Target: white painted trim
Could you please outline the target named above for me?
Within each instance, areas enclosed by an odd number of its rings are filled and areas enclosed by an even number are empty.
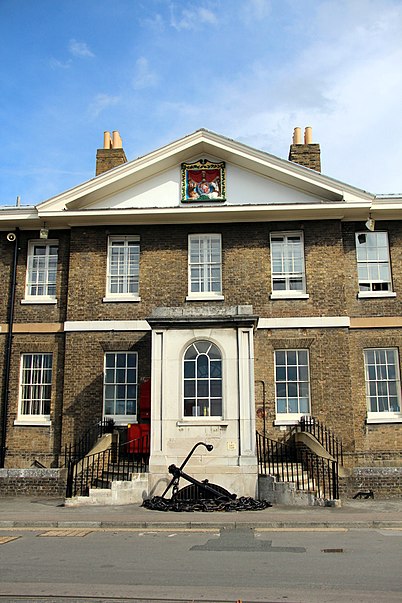
[[[39,419],[31,420],[20,419],[16,419],[15,421],[14,419],[14,426],[29,426],[42,427],[46,427],[51,426],[51,422],[50,420],[42,419],[44,420]]]
[[[275,300],[279,300],[290,299],[294,300],[301,299],[309,299],[309,294],[305,293],[295,293],[288,291],[287,291],[280,292],[272,292],[270,295],[270,299]]]
[[[175,422],[177,427],[188,427],[193,426],[197,427],[204,426],[217,426],[223,428],[228,428],[228,422],[217,420],[208,420],[201,416],[199,421],[193,420],[186,421],[184,420]]]
[[[137,415],[115,415],[111,414],[113,415],[104,415],[104,419],[106,420],[111,419],[114,421],[114,425],[117,426],[126,426],[129,424],[138,424],[138,419]]]
[[[368,411],[366,421],[367,424],[385,424],[402,423],[402,413],[392,412],[372,412]]]
[[[358,292],[358,298],[391,298],[396,297],[396,292],[388,291],[379,291],[377,292],[373,291],[370,291],[366,292]]]
[[[284,426],[282,427],[289,426],[293,426],[298,424],[299,423],[299,419],[295,418],[296,419],[284,419],[278,418],[280,419],[275,419],[273,423],[275,427],[276,426]]]
[[[117,296],[113,297],[111,296],[105,297],[101,300],[105,303],[116,302],[126,302],[132,303],[139,302],[141,301],[141,297],[135,296],[125,296],[127,295]]]
[[[203,294],[199,294],[187,295],[186,297],[186,301],[221,301],[225,299],[223,295],[219,294],[214,295],[210,293],[208,293],[204,295]]]
[[[87,331],[149,331],[151,328],[146,320],[119,321],[107,320],[102,320],[98,321],[66,321],[64,324],[64,332]]]
[[[333,317],[311,317],[289,318],[260,318],[257,327],[259,329],[278,329],[301,328],[350,328],[350,317],[340,317],[335,316]]]
[[[35,299],[35,296],[33,296],[29,298],[22,299],[20,303],[24,305],[40,304],[45,305],[53,305],[57,304],[57,300],[56,298],[52,298],[37,296]]]

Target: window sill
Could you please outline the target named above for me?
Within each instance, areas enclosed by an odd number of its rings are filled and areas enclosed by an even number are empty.
[[[197,426],[195,427],[206,426],[217,426],[223,428],[228,428],[228,422],[218,419],[210,418],[210,419],[202,417],[198,420],[191,419],[187,421],[185,420],[175,422],[177,427],[192,427]]]
[[[186,301],[222,301],[224,300],[224,296],[220,294],[215,295],[211,294],[202,295],[198,294],[200,295],[190,295],[186,296]]]
[[[116,303],[125,302],[130,302],[134,303],[139,302],[141,301],[141,297],[135,296],[125,296],[113,297],[109,296],[111,297],[104,297],[102,301],[105,303],[118,302]]]
[[[300,414],[278,415],[277,414],[277,418],[273,421],[274,426],[292,426],[297,425],[302,417],[307,417],[310,415],[307,413],[300,413]]]
[[[387,423],[389,424],[398,423],[402,423],[402,414],[398,413],[368,413],[366,420],[366,424],[383,424]]]
[[[139,421],[136,415],[128,415],[123,417],[116,415],[107,415],[103,417],[105,421],[112,419],[114,422],[114,426],[127,426],[130,424],[135,424]]]
[[[42,419],[35,420],[31,420],[18,419],[14,420],[14,426],[44,427],[48,427],[51,426],[51,421],[46,419],[40,420]]]
[[[358,292],[357,296],[359,300],[361,297],[362,299],[369,298],[392,298],[396,297],[396,293],[391,291],[377,292],[369,291],[371,292]]]
[[[36,298],[32,297],[34,298],[28,298],[22,299],[20,303],[23,304],[45,304],[56,305],[57,303],[57,299],[55,298],[42,298],[40,297]]]
[[[309,299],[309,294],[305,293],[301,293],[285,292],[281,293],[277,292],[272,292],[270,295],[270,299],[276,300],[281,299]]]

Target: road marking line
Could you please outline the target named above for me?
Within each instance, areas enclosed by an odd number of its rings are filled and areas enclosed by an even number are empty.
[[[21,537],[19,536],[0,536],[0,545],[2,545],[17,539]]]
[[[320,527],[285,527],[281,528],[255,528],[255,532],[340,532],[344,533],[349,531],[349,528],[340,527],[338,528],[334,527],[330,528]]]
[[[60,531],[68,529],[87,529],[93,532],[127,532],[150,533],[167,532],[172,533],[172,528],[160,527],[162,528],[127,527],[109,526],[107,527],[73,528],[57,527],[50,528],[53,531]],[[5,532],[25,532],[39,532],[41,533],[49,531],[49,528],[36,526],[20,526],[6,527],[0,527],[0,531]],[[221,527],[211,528],[200,528],[202,527],[185,528],[175,527],[174,531],[178,533],[204,533],[202,532],[211,533],[219,533]]]
[[[50,530],[44,533],[38,534],[39,537],[84,537],[91,533],[92,533],[93,529],[59,529],[57,530]]]

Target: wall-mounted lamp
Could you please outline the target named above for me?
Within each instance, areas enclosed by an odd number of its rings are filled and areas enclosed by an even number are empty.
[[[46,226],[45,223],[44,225],[40,230],[40,239],[46,239],[48,238],[49,230]]]
[[[365,224],[366,228],[371,232],[375,230],[375,220],[369,216],[369,217]]]

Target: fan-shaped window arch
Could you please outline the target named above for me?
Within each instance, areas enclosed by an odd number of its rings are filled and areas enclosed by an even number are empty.
[[[184,367],[183,371],[184,379],[184,416],[222,416],[222,356],[218,347],[210,341],[206,340],[199,340],[191,344],[187,349],[184,355]]]

